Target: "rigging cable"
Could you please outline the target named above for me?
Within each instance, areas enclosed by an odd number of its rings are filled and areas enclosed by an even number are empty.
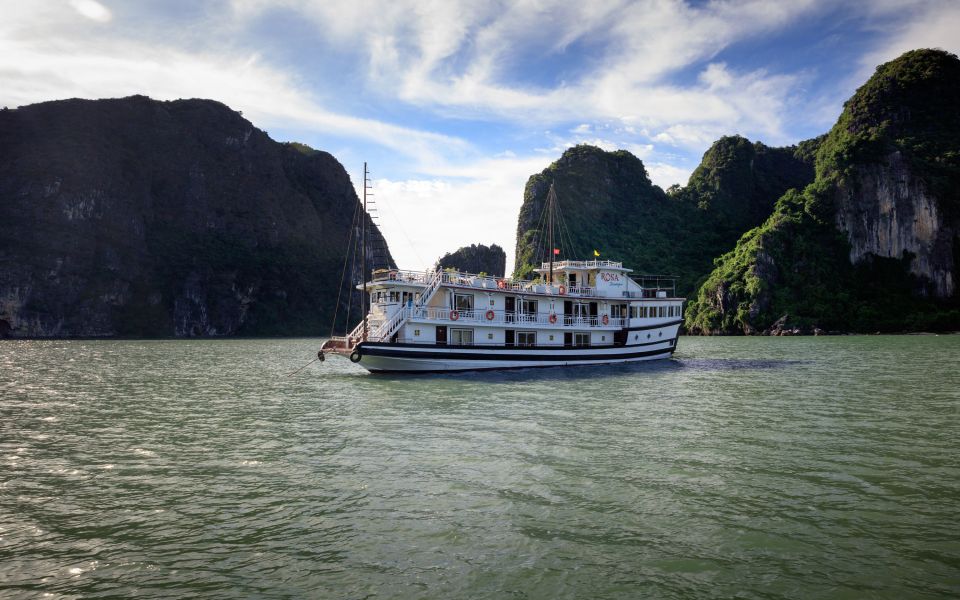
[[[344,262],[338,287],[338,294],[335,306],[335,310],[330,330],[330,336],[332,339],[335,329],[336,319],[338,315],[340,304],[340,299],[342,294],[347,265],[350,255],[350,247],[353,240],[356,220],[359,209],[359,202],[354,206],[354,211],[349,231],[349,235],[347,243],[347,249],[344,256]],[[349,308],[347,317],[349,326]]]

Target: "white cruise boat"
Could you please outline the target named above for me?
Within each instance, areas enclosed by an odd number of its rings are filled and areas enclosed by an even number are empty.
[[[684,299],[676,297],[674,279],[654,276],[631,277],[621,263],[603,260],[565,260],[552,264],[553,278],[549,276],[551,265],[545,262],[537,272],[543,276],[538,280],[516,282],[504,279],[446,270],[419,272],[395,270],[379,271],[367,285],[371,307],[367,316],[349,335],[325,341],[320,353],[342,354],[372,372],[443,371],[515,368],[616,363],[668,358],[675,352]]]
[[[321,361],[328,353],[346,356],[371,372],[452,371],[618,363],[668,358],[675,352],[684,299],[675,295],[675,278],[649,275],[635,276],[619,262],[604,260],[553,260],[560,250],[553,247],[557,197],[551,184],[542,216],[548,261],[542,263],[536,279],[519,281],[445,269],[421,272],[379,268],[368,282],[365,221],[361,240],[363,273],[361,313],[366,315],[350,334],[326,340],[317,355]],[[363,209],[366,213],[368,176],[365,164]]]

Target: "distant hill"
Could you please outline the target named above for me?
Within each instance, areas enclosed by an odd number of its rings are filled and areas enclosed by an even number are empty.
[[[452,253],[448,253],[439,259],[436,264],[437,268],[452,268],[471,273],[485,273],[492,276],[503,277],[505,273],[506,259],[506,254],[502,247],[495,244],[488,246],[475,244],[462,247]]]
[[[723,255],[687,312],[687,328],[700,333],[745,333],[824,330],[875,331],[960,328],[958,297],[958,268],[960,257],[960,59],[941,50],[915,50],[878,67],[874,75],[845,104],[843,112],[816,152],[816,180],[810,185],[792,190],[778,200],[774,212],[761,226],[746,233],[733,250]]]
[[[587,258],[599,249],[602,257],[620,261],[637,272],[678,275],[679,292],[691,295],[713,267],[713,258],[730,249],[744,231],[760,224],[772,212],[775,199],[792,187],[808,184],[814,178],[812,153],[818,140],[805,142],[798,147],[773,148],[735,136],[721,138],[707,151],[685,187],[673,186],[666,192],[651,183],[641,160],[624,150],[609,152],[585,144],[571,148],[541,173],[531,176],[526,186],[518,224],[515,275],[528,276],[538,261],[545,260],[545,229],[540,219],[549,186],[554,183],[566,231],[559,243],[567,258]]]
[[[0,334],[11,336],[174,336],[328,334],[338,290],[344,254],[358,202],[346,171],[330,154],[297,144],[279,144],[225,105],[207,100],[156,101],[136,95],[124,99],[53,101],[0,112]],[[371,225],[370,251],[381,264],[393,264],[386,243]]]

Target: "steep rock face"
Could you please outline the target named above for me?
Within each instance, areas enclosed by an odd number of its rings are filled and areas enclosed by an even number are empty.
[[[893,151],[882,163],[864,165],[854,168],[846,180],[837,185],[835,197],[837,206],[835,221],[838,228],[847,234],[851,247],[849,257],[854,264],[869,259],[871,255],[898,259],[907,254],[913,255],[909,270],[921,280],[920,293],[945,298],[955,293],[953,247],[957,234],[956,226],[947,220],[940,208],[940,204],[921,177],[917,176],[899,151]]]
[[[48,102],[0,112],[0,326],[10,337],[149,335],[154,336],[316,334],[328,331],[339,284],[342,259],[358,204],[349,176],[331,155],[294,144],[279,144],[223,104],[202,100],[159,102],[137,96],[116,100]],[[373,227],[370,247],[385,250],[385,243]]]
[[[506,261],[506,253],[501,247],[495,244],[489,246],[473,244],[474,245],[462,247],[452,253],[448,253],[439,259],[436,264],[437,268],[451,268],[472,273],[485,273],[491,276],[503,277],[505,273]]]
[[[816,180],[801,192],[792,189],[778,201],[773,214],[761,227],[743,236],[733,251],[723,256],[688,308],[686,324],[690,331],[705,333],[753,333],[758,331],[836,329],[851,331],[960,328],[956,286],[960,223],[960,94],[960,59],[940,50],[911,51],[879,68],[846,104],[838,121],[816,150]]]

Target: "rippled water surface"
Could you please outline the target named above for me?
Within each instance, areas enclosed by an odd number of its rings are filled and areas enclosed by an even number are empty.
[[[66,597],[565,598],[951,598],[960,594],[960,336],[681,339],[676,359],[629,366],[565,368],[436,376],[372,376],[346,361],[330,360],[285,378],[314,355],[317,340],[0,342],[0,598]]]

